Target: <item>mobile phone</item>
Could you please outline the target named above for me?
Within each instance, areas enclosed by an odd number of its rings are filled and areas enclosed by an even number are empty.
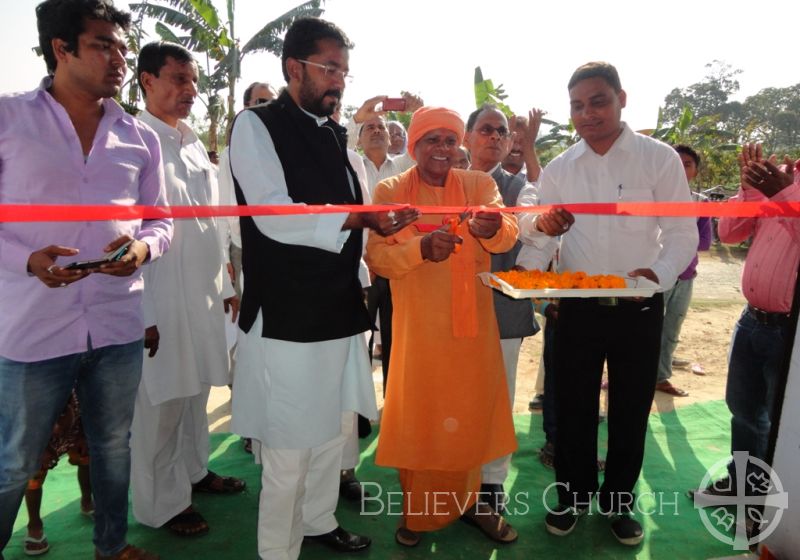
[[[64,267],[65,270],[83,270],[97,268],[104,264],[119,261],[126,253],[132,241],[128,241],[116,249],[107,253],[101,258],[91,260],[74,262],[69,264]]]
[[[406,100],[403,98],[385,98],[382,103],[382,111],[399,111],[401,112],[406,110]]]

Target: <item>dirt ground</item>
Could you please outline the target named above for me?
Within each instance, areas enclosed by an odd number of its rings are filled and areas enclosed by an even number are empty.
[[[652,411],[667,411],[693,403],[724,398],[727,367],[727,355],[731,334],[745,301],[740,288],[741,269],[746,252],[740,248],[714,245],[710,251],[701,253],[691,306],[682,329],[676,357],[690,361],[690,366],[673,370],[672,384],[689,392],[689,397],[675,397],[657,391]],[[527,413],[529,400],[542,389],[536,385],[543,382],[538,373],[542,346],[541,333],[524,341],[519,363],[514,413]],[[212,431],[230,431],[230,391],[226,388],[214,388],[209,399],[209,421]],[[382,406],[382,381],[380,363],[376,361],[373,374],[379,406]],[[693,369],[703,374],[693,373]]]

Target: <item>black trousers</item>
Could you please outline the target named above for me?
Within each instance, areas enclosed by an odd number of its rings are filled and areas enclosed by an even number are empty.
[[[597,453],[597,434],[600,388],[604,364],[608,363],[608,450],[603,484],[598,493],[598,505],[602,512],[629,512],[635,500],[633,490],[642,466],[648,418],[654,394],[660,353],[660,341],[663,318],[663,296],[657,294],[642,301],[618,300],[615,305],[597,298],[561,299],[556,329],[555,366],[556,418],[558,438],[555,461],[559,500],[565,506],[588,507],[593,493],[598,491]]]
[[[383,393],[385,397],[388,378],[388,373],[392,342],[392,318],[393,310],[389,280],[380,276],[376,276],[375,280],[367,290],[367,308],[373,328],[373,334],[378,311],[380,311],[378,329],[381,334],[383,387]],[[372,357],[373,345],[374,340],[370,339],[370,357]]]

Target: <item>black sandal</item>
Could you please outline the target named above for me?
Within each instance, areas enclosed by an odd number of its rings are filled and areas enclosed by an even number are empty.
[[[209,527],[204,517],[191,507],[172,518],[163,525],[177,536],[186,537],[193,537],[205,535],[209,532]]]
[[[229,494],[241,492],[246,488],[246,481],[233,477],[225,476],[221,476],[209,470],[207,475],[198,482],[192,485],[193,491],[217,494]]]

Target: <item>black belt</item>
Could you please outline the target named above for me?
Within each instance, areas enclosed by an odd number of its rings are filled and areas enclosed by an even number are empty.
[[[629,303],[634,303],[643,304],[652,298],[652,296],[641,300],[637,300],[627,297],[601,297],[579,298],[575,298],[576,301],[585,302],[593,302],[600,306],[609,307],[616,307],[626,302]]]
[[[770,312],[765,311],[748,304],[747,309],[748,314],[760,324],[772,326],[782,326],[788,323],[789,318],[789,314],[786,313]]]

